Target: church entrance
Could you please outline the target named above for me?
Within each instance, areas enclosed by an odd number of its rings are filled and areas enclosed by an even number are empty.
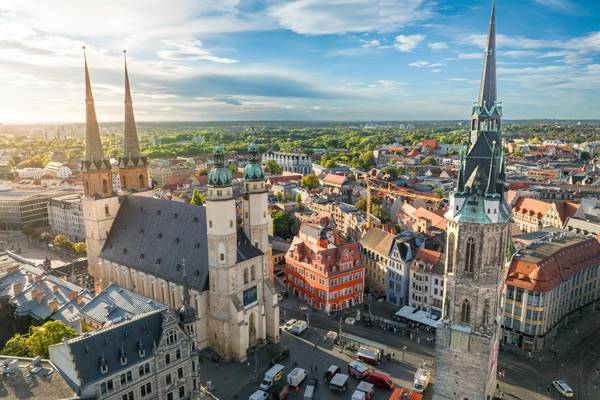
[[[249,317],[249,348],[255,347],[256,343],[256,320],[255,313],[251,313]]]

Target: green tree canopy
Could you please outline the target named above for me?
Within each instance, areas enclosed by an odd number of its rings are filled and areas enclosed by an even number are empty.
[[[30,326],[29,333],[25,335],[17,334],[8,340],[1,354],[12,356],[22,356],[33,357],[40,356],[43,358],[49,358],[48,346],[59,343],[64,338],[70,339],[78,335],[72,327],[66,325],[61,321],[55,320],[51,320],[40,326]]]
[[[301,186],[307,189],[314,189],[319,187],[319,182],[317,176],[313,173],[303,177],[301,180]]]
[[[297,193],[295,197],[295,202],[296,202],[301,205],[302,203],[302,195],[301,197],[300,193]]]
[[[274,160],[268,160],[266,163],[266,167],[272,175],[277,175],[282,173],[283,171],[282,167]]]
[[[205,197],[198,189],[194,189],[190,200],[190,204],[195,205],[203,205],[205,202]]]
[[[293,222],[292,218],[288,214],[283,211],[276,211],[273,216],[273,226],[275,235],[279,236],[285,239],[291,238],[291,229]]]
[[[72,243],[66,236],[62,234],[57,234],[59,235],[56,235],[53,241],[54,246],[64,248],[72,248],[73,244]]]
[[[422,165],[436,165],[436,160],[432,157],[425,157],[421,162]]]

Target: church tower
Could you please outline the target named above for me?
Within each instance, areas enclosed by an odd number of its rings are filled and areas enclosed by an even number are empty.
[[[82,177],[84,189],[84,196],[82,200],[88,260],[88,270],[94,278],[96,292],[101,291],[104,285],[101,266],[97,260],[109,232],[119,207],[118,197],[113,191],[111,166],[110,161],[104,158],[99,128],[96,115],[86,55],[84,46],[84,70],[86,114],[86,152],[85,157],[82,161]]]
[[[118,168],[121,189],[123,192],[132,191],[140,191],[148,188],[148,176],[147,157],[140,157],[140,152],[139,143],[133,108],[131,92],[126,59],[126,51],[123,51],[124,55],[125,95],[124,135],[123,148],[123,155],[119,157]]]
[[[206,199],[206,216],[208,248],[209,278],[210,285],[209,294],[209,343],[219,354],[226,355],[230,354],[232,350],[232,341],[230,305],[230,297],[234,284],[230,278],[234,271],[237,260],[237,242],[236,207],[232,183],[232,174],[225,165],[223,147],[217,146],[214,152],[214,166],[209,173],[208,188]]]
[[[251,243],[265,253],[268,253],[268,197],[268,192],[265,185],[265,176],[261,165],[257,146],[252,142],[248,148],[250,159],[244,170],[243,197],[243,222],[244,230]]]
[[[434,379],[434,400],[485,400],[493,398],[496,387],[496,379],[498,348],[501,331],[506,252],[509,235],[510,208],[505,199],[504,166],[501,132],[502,107],[496,96],[495,6],[493,3],[479,96],[472,109],[471,131],[466,156],[462,160],[456,189],[450,195],[450,206],[445,216],[447,220],[447,239],[445,269],[446,275],[442,318],[436,334],[436,367]]]

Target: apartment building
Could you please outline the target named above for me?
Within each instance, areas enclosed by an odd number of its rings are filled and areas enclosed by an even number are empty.
[[[286,262],[286,282],[288,291],[314,307],[329,312],[346,308],[362,302],[364,288],[365,270],[357,243],[348,243],[341,241],[333,230],[314,224],[304,222],[301,226],[298,235],[294,238],[285,258]]]
[[[557,336],[561,334],[561,329],[569,325],[569,321],[579,318],[588,312],[600,308],[600,243],[594,238],[587,238],[579,236],[567,236],[563,233],[551,235],[545,240],[537,244],[533,244],[517,252],[511,261],[506,282],[506,298],[504,310],[504,342],[531,352],[541,351],[548,347]]]
[[[410,274],[409,305],[414,308],[426,311],[430,314],[441,317],[444,286],[444,254],[437,251],[419,248],[410,269]]]
[[[566,201],[558,201],[550,202],[524,197],[518,197],[513,203],[513,213],[512,220],[522,232],[534,232],[540,230],[545,227],[551,227],[562,228],[568,218],[576,212],[578,207],[577,203]]]
[[[73,193],[51,198],[48,202],[48,219],[51,233],[56,234],[62,234],[66,236],[72,241],[85,241],[85,230],[83,214],[83,209],[81,201],[81,195],[77,193]]]
[[[273,151],[269,151],[263,154],[262,159],[263,163],[270,160],[274,160],[281,166],[284,171],[306,175],[310,174],[312,171],[312,166],[311,168],[312,161],[309,155],[302,153],[292,153]]]

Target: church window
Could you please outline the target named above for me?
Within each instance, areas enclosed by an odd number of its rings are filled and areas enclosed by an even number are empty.
[[[213,224],[212,220],[209,220],[209,227],[212,228],[213,226]]]
[[[469,301],[465,299],[462,304],[461,309],[461,322],[463,323],[467,323],[467,325],[470,321],[470,311],[471,307]]]
[[[230,228],[233,227],[233,220],[230,220],[229,224]]]
[[[89,183],[86,179],[84,182],[85,189],[85,193],[87,194],[90,194]]]
[[[256,274],[255,267],[253,264],[250,269],[250,277],[251,281],[254,281],[256,278]]]
[[[122,177],[122,188],[125,189],[126,189],[127,185],[126,181],[126,177],[124,174]]]
[[[106,217],[107,216],[111,215],[110,214],[110,212],[108,204],[106,205],[105,205],[104,209]]]
[[[102,182],[102,187],[103,193],[108,193],[108,183],[106,179],[103,179]]]
[[[224,253],[220,253],[220,261],[224,261]]]
[[[448,246],[447,254],[448,252],[447,270],[448,274],[453,272],[454,259],[455,245],[455,237],[454,233],[451,233],[448,237]]]
[[[469,238],[467,241],[466,246],[465,268],[465,272],[473,272],[474,268],[475,260],[475,243],[473,238]]]
[[[243,280],[244,284],[247,284],[248,282],[248,269],[246,269],[248,268],[244,269],[243,276]]]

